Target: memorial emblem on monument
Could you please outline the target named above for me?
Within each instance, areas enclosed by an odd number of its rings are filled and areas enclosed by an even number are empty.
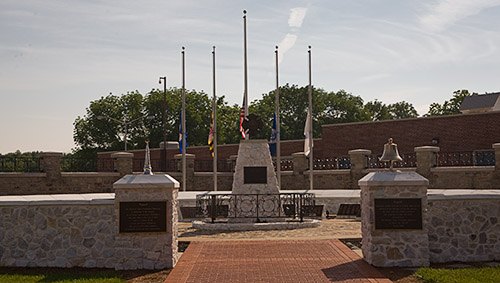
[[[244,129],[248,129],[248,132],[250,136],[258,134],[262,130],[263,126],[263,124],[262,120],[259,116],[252,113],[247,116],[244,120],[242,124]]]

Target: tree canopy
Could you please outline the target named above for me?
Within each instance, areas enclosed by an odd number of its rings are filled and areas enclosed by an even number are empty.
[[[443,104],[436,103],[432,103],[429,107],[429,112],[423,116],[434,116],[447,115],[460,114],[460,107],[465,97],[479,94],[475,92],[471,93],[467,90],[463,89],[461,90],[457,90],[453,92],[453,96],[450,100],[446,100]]]
[[[124,150],[125,131],[127,134],[127,149],[145,148],[145,140],[149,140],[152,147],[157,147],[163,139],[163,90],[154,89],[142,96],[137,90],[120,96],[111,94],[91,102],[84,116],[76,118],[74,124],[74,140],[76,145],[75,152],[84,155],[107,150]],[[362,98],[342,90],[335,92],[313,87],[313,131],[315,137],[321,137],[321,125],[328,124],[417,117],[417,113],[411,104],[404,101],[387,105],[377,100],[364,104]],[[303,130],[307,114],[308,100],[308,86],[286,85],[279,87],[280,101],[280,124],[282,140],[303,139]],[[212,107],[210,97],[202,91],[186,91],[186,128],[188,145],[193,146],[207,144]],[[240,105],[229,105],[224,96],[218,96],[217,101],[217,132],[218,144],[238,143],[241,138],[239,132]],[[258,115],[264,123],[264,127],[260,133],[250,138],[269,139],[275,108],[275,89],[250,103],[249,112]],[[167,90],[166,131],[167,141],[178,140],[181,105],[181,89],[171,88]]]

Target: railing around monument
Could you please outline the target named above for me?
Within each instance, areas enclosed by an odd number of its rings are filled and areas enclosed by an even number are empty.
[[[196,216],[200,218],[209,218],[213,224],[217,220],[221,220],[233,218],[249,218],[256,219],[256,222],[264,222],[268,219],[274,218],[289,219],[298,219],[301,223],[305,217],[313,217],[317,216],[317,208],[315,204],[315,195],[310,193],[281,193],[279,194],[205,194],[197,195],[196,200]]]

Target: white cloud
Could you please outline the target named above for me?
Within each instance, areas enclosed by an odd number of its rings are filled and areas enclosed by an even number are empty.
[[[290,27],[295,27],[300,28],[302,24],[304,18],[307,12],[307,8],[301,7],[297,7],[291,9],[290,17],[289,18],[288,23]]]
[[[500,5],[500,0],[473,0],[475,1],[467,0],[439,0],[436,4],[428,6],[429,13],[419,18],[421,23],[426,29],[435,32],[440,32],[446,29],[446,28],[463,19],[480,13],[484,9]]]
[[[281,62],[283,59],[284,54],[294,46],[297,39],[297,35],[288,33],[285,37],[279,44],[279,50],[278,63],[281,64]]]

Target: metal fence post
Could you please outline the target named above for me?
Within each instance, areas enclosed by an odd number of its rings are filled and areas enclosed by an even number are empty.
[[[300,217],[300,222],[303,222],[303,196],[301,193],[300,198],[300,202],[299,200],[300,206],[300,211],[299,209]]]
[[[211,215],[212,223],[214,223],[216,218],[216,195],[211,195]]]

